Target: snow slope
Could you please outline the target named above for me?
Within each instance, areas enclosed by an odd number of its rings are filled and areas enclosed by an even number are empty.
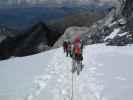
[[[71,100],[72,83],[71,62],[72,62],[70,58],[66,58],[65,54],[63,52],[62,48],[57,49],[31,56],[20,58],[14,58],[4,61],[0,61],[0,100]],[[94,45],[88,46],[84,48],[84,68],[78,77],[75,73],[73,76],[73,100],[133,100],[133,95],[132,97],[133,89],[133,79],[132,75],[133,65],[132,58],[133,60],[133,46],[117,47],[112,47],[108,46],[108,47],[103,44]]]

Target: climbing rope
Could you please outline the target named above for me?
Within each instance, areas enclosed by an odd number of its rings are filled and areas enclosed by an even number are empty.
[[[71,93],[71,100],[73,100],[73,91],[74,93],[73,88],[73,72],[71,76],[72,76],[72,81],[71,79],[72,85],[71,90],[72,88]]]

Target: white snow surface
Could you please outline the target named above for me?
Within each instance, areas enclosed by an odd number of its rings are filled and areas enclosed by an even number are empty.
[[[116,36],[118,36],[116,35],[120,32],[120,28],[115,28],[117,29],[113,29],[115,30],[108,36],[104,39],[106,41],[108,39],[112,39]]]
[[[71,64],[72,60],[64,55],[62,48],[57,49],[31,56],[19,58],[14,58],[4,61],[0,61],[0,100],[71,100],[72,81]],[[114,47],[106,46],[103,44],[94,45],[88,46],[84,48],[84,61],[83,59],[84,68],[80,75],[73,74],[73,100],[133,100],[133,60],[133,46],[118,47]]]

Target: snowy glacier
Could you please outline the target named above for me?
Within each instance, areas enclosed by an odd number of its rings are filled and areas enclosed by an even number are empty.
[[[90,45],[85,47],[83,51],[84,61],[83,59],[84,68],[80,75],[74,74],[71,73],[72,62],[71,58],[67,57],[63,52],[62,48],[55,49],[50,51],[34,55],[25,57],[12,58],[4,61],[0,61],[0,100],[71,100],[69,99],[76,100],[133,100],[133,72],[133,46],[131,45],[126,46],[122,47],[112,46],[106,46],[103,44],[96,44],[94,45]],[[72,96],[72,89],[73,91],[73,99]],[[72,78],[73,80],[73,87],[72,84]]]

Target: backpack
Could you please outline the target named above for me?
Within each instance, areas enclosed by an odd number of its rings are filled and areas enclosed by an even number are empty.
[[[81,54],[81,50],[80,47],[75,47],[74,52],[75,54],[80,55]]]

